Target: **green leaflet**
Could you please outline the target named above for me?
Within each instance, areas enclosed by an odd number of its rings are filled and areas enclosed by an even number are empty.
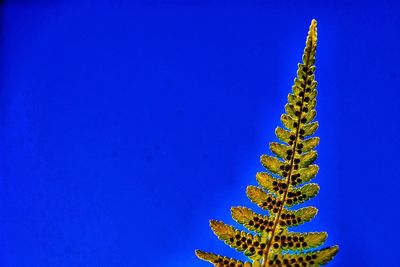
[[[295,252],[295,251],[300,249],[307,250],[311,248],[316,248],[324,243],[327,237],[327,232],[321,232],[299,233],[283,231],[282,233],[275,235],[272,245],[274,250],[287,251],[291,251]]]
[[[230,258],[211,253],[204,252],[200,250],[196,250],[196,256],[203,260],[208,261],[214,265],[214,266],[223,267],[254,267],[257,265],[254,265],[249,262],[244,262]]]
[[[265,249],[265,242],[263,243],[259,235],[253,235],[244,231],[241,231],[220,221],[211,220],[210,225],[214,233],[229,246],[241,252],[245,251],[246,256],[251,256],[264,247]]]
[[[319,188],[318,184],[313,183],[312,185],[311,183],[303,186],[299,188],[292,188],[288,191],[287,196],[286,206],[290,207],[299,204],[303,203],[308,200],[315,196],[319,192]]]
[[[337,246],[318,249],[325,241],[327,237],[327,232],[317,232],[301,233],[291,231],[294,227],[312,220],[317,214],[318,210],[314,207],[295,208],[296,205],[303,203],[317,195],[319,191],[319,185],[315,183],[309,183],[318,173],[319,167],[314,163],[317,158],[316,148],[321,140],[317,137],[311,137],[318,128],[318,122],[314,121],[316,114],[316,98],[317,94],[315,76],[315,56],[317,36],[315,19],[311,24],[302,58],[303,62],[298,64],[297,76],[292,87],[292,91],[288,96],[288,102],[285,106],[285,113],[281,117],[282,127],[276,127],[275,134],[280,142],[270,142],[269,147],[273,155],[261,155],[260,160],[267,172],[257,172],[256,177],[259,186],[248,186],[246,192],[251,201],[263,210],[265,214],[261,214],[245,207],[231,207],[231,216],[236,222],[255,234],[251,234],[219,221],[211,220],[210,225],[214,233],[229,246],[244,254],[250,260],[245,262],[211,253],[196,250],[196,256],[218,267],[314,267],[326,264],[339,252]]]
[[[274,224],[274,219],[269,217],[270,216],[262,215],[256,213],[250,209],[243,207],[232,207],[231,211],[232,217],[235,221],[244,226],[249,230],[252,231],[259,233],[268,233],[272,231]]]

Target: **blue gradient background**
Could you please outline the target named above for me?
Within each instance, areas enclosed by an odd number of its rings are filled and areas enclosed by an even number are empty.
[[[230,206],[243,205],[255,208],[245,196],[245,186],[256,183],[255,173],[262,170],[258,156],[268,152],[268,142],[276,139],[274,135],[302,53],[309,24],[313,17],[319,21],[319,45],[317,55],[318,104],[320,172],[315,181],[321,185],[320,195],[309,203],[319,207],[319,215],[300,230],[326,230],[329,234],[327,245],[340,244],[340,253],[329,266],[356,267],[398,266],[398,201],[398,161],[400,121],[400,30],[399,7],[395,2],[281,1],[155,1],[150,2],[138,1],[6,1],[1,8],[0,167],[0,267],[129,266],[198,267],[211,265],[196,259],[193,251],[197,248],[243,258],[216,239],[208,227],[208,219],[215,218],[231,224]]]

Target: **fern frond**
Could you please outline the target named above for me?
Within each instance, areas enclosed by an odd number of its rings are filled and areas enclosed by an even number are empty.
[[[267,212],[265,216],[245,207],[233,207],[231,211],[232,217],[235,221],[256,234],[251,234],[219,221],[211,220],[210,225],[215,234],[228,245],[247,256],[252,262],[243,262],[215,254],[197,250],[196,255],[200,258],[210,262],[218,267],[229,266],[263,267],[316,266],[324,265],[332,259],[338,251],[337,245],[319,250],[310,250],[317,248],[323,244],[327,237],[327,232],[316,232],[304,233],[290,232],[289,228],[297,226],[313,219],[319,211],[314,207],[306,207],[298,209],[289,209],[318,195],[319,189],[318,184],[308,182],[317,175],[319,168],[314,162],[317,158],[316,148],[321,140],[317,137],[311,137],[318,128],[318,122],[314,121],[316,114],[316,89],[317,83],[314,76],[315,66],[314,67],[317,36],[316,21],[313,20],[310,27],[302,60],[298,65],[297,76],[292,87],[292,91],[288,96],[288,102],[285,106],[285,113],[280,117],[284,128],[276,127],[275,134],[281,142],[270,142],[269,147],[273,155],[261,155],[260,162],[268,171],[257,173],[256,178],[259,186],[248,186],[246,192],[250,200],[259,207]]]

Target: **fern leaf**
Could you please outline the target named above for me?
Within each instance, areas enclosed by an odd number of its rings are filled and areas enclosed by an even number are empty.
[[[258,248],[258,244],[262,243],[261,237],[258,235],[253,235],[244,231],[241,231],[220,221],[211,220],[210,225],[214,233],[229,246],[241,252],[244,251],[246,256],[252,255]]]
[[[298,65],[297,76],[292,87],[292,91],[288,96],[288,102],[285,106],[285,113],[281,117],[281,121],[284,127],[277,127],[275,133],[280,142],[270,142],[269,147],[273,155],[261,155],[260,160],[262,165],[266,168],[267,172],[257,172],[256,177],[259,186],[248,186],[246,192],[249,199],[268,214],[260,214],[246,207],[233,207],[231,211],[232,219],[256,234],[251,234],[219,221],[211,220],[210,225],[217,237],[233,248],[247,256],[250,261],[244,262],[215,254],[197,250],[196,255],[201,259],[208,261],[217,267],[294,267],[306,266],[313,267],[323,265],[329,262],[338,252],[337,246],[314,250],[322,245],[327,237],[327,232],[319,232],[299,233],[288,230],[313,219],[319,211],[314,207],[305,207],[298,209],[290,209],[299,204],[304,203],[318,194],[320,185],[308,182],[318,174],[319,167],[314,163],[317,158],[316,148],[321,140],[317,137],[311,137],[318,128],[318,122],[314,121],[316,114],[316,98],[317,94],[315,76],[315,56],[317,36],[316,20],[312,20],[302,60]]]
[[[274,219],[266,215],[261,215],[257,213],[256,213],[250,209],[245,207],[233,207],[231,210],[232,218],[237,222],[247,228],[248,230],[260,233],[267,233],[272,231],[272,227],[274,226]]]
[[[244,262],[230,258],[211,253],[204,252],[200,250],[196,250],[196,255],[201,259],[208,261],[214,265],[214,266],[223,267],[250,267],[255,266],[248,262]]]

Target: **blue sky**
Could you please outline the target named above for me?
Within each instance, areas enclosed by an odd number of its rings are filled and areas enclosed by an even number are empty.
[[[256,184],[255,173],[263,170],[258,157],[268,152],[268,142],[276,140],[274,134],[301,57],[309,24],[312,18],[318,19],[319,37],[317,54],[318,114],[320,144],[318,148],[320,171],[315,180],[321,187],[320,194],[309,203],[319,208],[318,217],[300,229],[307,231],[328,231],[327,245],[339,244],[341,252],[329,266],[396,266],[398,205],[396,195],[400,183],[397,177],[400,119],[400,31],[399,6],[396,2],[284,1],[122,1],[20,1],[2,3],[0,115],[0,266],[9,267],[86,266],[143,266],[192,267],[212,266],[195,258],[193,250],[198,248],[241,258],[239,254],[227,247],[214,236],[208,226],[208,220],[214,218],[233,224],[229,208],[238,205],[255,208],[245,196],[245,186]]]

